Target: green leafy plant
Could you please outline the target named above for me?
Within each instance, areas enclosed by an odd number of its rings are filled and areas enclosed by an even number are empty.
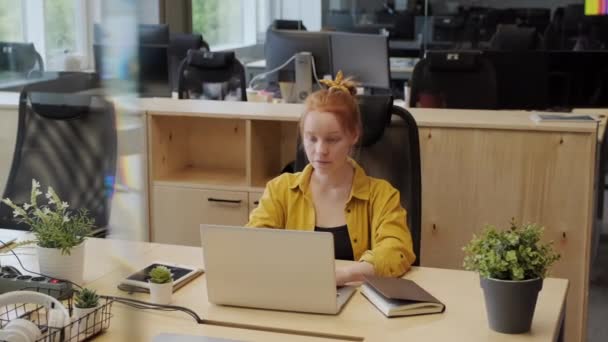
[[[99,295],[97,295],[96,291],[85,288],[84,287],[81,291],[76,294],[74,298],[76,307],[84,309],[89,308],[94,308],[98,306],[99,302]]]
[[[161,284],[169,283],[172,279],[171,273],[169,269],[167,267],[163,266],[155,266],[149,273],[150,281],[154,283]]]
[[[37,202],[38,196],[42,194],[39,183],[33,178],[30,200],[30,203],[25,203],[21,205],[15,204],[8,198],[2,199],[2,202],[12,208],[15,221],[28,225],[35,236],[35,241],[40,247],[60,249],[62,254],[70,254],[70,249],[81,244],[87,236],[91,235],[94,225],[94,220],[88,217],[88,212],[84,209],[75,212],[68,209],[70,204],[61,200],[52,187],[48,187],[46,195],[48,204],[39,206]]]
[[[546,277],[550,266],[561,257],[553,249],[552,243],[540,243],[543,228],[535,224],[525,224],[519,227],[512,220],[510,229],[499,230],[489,224],[479,236],[474,235],[472,240],[462,249],[465,251],[464,266],[467,270],[477,271],[483,277],[504,280],[525,280]]]

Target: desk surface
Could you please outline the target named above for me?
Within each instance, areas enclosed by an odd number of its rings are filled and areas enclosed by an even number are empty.
[[[473,272],[417,267],[407,273],[405,277],[415,281],[447,305],[444,314],[388,319],[358,292],[353,296],[339,315],[333,316],[218,306],[207,302],[205,275],[200,276],[174,294],[172,304],[188,307],[204,319],[234,327],[198,325],[184,314],[175,312],[138,312],[115,303],[114,314],[107,336],[103,339],[112,340],[130,332],[142,336],[153,336],[161,332],[176,332],[233,338],[281,340],[285,333],[306,333],[328,338],[379,341],[401,341],[408,339],[419,341],[438,341],[442,340],[469,341],[555,341],[563,314],[568,286],[568,280],[550,278],[545,280],[539,296],[531,333],[518,335],[506,335],[491,331],[487,323],[483,299],[478,276]],[[129,295],[116,289],[116,285],[124,277],[154,261],[162,261],[186,264],[203,267],[202,248],[116,240],[88,239],[85,256],[85,281],[88,287],[96,289],[101,294],[136,298],[146,301],[148,294]],[[33,270],[37,270],[37,261],[33,247],[25,247],[20,250],[22,261]],[[14,257],[4,255],[1,261],[5,264],[18,265]],[[233,329],[238,327],[251,329]]]
[[[205,319],[221,324],[228,324],[234,327],[197,325],[185,314],[173,312],[141,312],[116,304],[114,308],[114,317],[107,335],[103,338],[109,340],[144,328],[143,336],[152,336],[165,331],[233,338],[262,339],[280,340],[284,336],[278,332],[304,332],[322,337],[377,341],[401,341],[408,339],[419,341],[455,340],[460,341],[555,341],[563,313],[568,284],[567,280],[550,278],[545,280],[538,302],[531,333],[519,335],[506,335],[491,331],[488,327],[478,276],[473,272],[428,268],[415,268],[405,276],[415,281],[446,304],[448,310],[444,314],[387,319],[358,292],[354,295],[340,314],[335,316],[308,314],[219,306],[207,303],[205,275],[199,277],[175,293],[172,304],[188,307]],[[128,295],[116,289],[116,285],[123,277],[153,261],[163,261],[187,264],[203,267],[202,248],[112,240],[90,239],[87,243],[85,261],[85,279],[88,287],[95,288],[101,294],[135,298],[146,300],[149,296],[145,294]],[[23,261],[37,269],[36,255],[23,256]],[[2,262],[17,265],[13,257],[4,256]],[[255,328],[246,330],[232,329],[236,327]]]
[[[492,129],[571,132],[585,132],[589,133],[597,131],[597,124],[593,122],[551,122],[535,123],[530,118],[532,112],[520,110],[473,110],[422,108],[408,108],[415,119],[419,127],[483,128]],[[304,104],[277,104],[254,102],[238,102],[195,100],[181,100],[162,98],[139,99],[140,110],[152,115],[195,116],[234,119],[293,121],[298,121],[300,116],[304,109]]]

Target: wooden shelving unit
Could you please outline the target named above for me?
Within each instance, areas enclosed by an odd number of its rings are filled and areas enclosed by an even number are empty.
[[[201,223],[243,225],[247,222],[250,211],[255,208],[267,182],[280,174],[281,170],[295,157],[298,122],[198,116],[181,116],[165,113],[149,115],[149,153],[151,200],[151,239],[156,242],[200,246],[199,227]]]
[[[419,129],[422,183],[421,266],[458,269],[462,267],[463,246],[488,223],[505,226],[513,216],[520,222],[536,222],[545,226],[544,240],[553,240],[562,257],[552,270],[552,276],[569,279],[564,340],[584,341],[592,236],[594,227],[598,176],[598,144],[603,141],[606,122],[605,116],[599,124],[569,122],[535,123],[529,119],[530,112],[511,111],[430,109],[411,108]],[[200,246],[199,225],[203,223],[243,225],[263,192],[266,182],[280,174],[283,167],[295,157],[299,116],[304,109],[303,105],[160,99],[141,100],[140,106],[148,115],[148,149],[151,237],[155,242]],[[606,108],[588,112],[607,115]]]

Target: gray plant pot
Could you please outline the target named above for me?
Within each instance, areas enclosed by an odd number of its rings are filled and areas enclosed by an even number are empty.
[[[480,277],[480,281],[484,294],[486,310],[490,327],[492,330],[503,333],[514,334],[524,333],[530,331],[532,321],[539,291],[542,289],[543,278],[539,278],[521,281],[511,281]]]

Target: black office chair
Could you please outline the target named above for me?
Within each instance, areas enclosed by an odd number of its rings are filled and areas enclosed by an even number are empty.
[[[465,30],[465,16],[451,16],[433,16],[433,42],[444,42],[457,43],[461,41],[463,37]]]
[[[520,9],[515,9],[516,15],[520,21],[521,19],[520,26],[529,27],[534,27],[538,33],[544,32],[550,23],[551,19],[551,9],[547,8],[518,8]]]
[[[418,107],[477,109],[493,109],[497,107],[497,86],[495,70],[491,63],[478,51],[428,51],[425,58],[421,59],[416,65],[413,72],[410,99],[410,107]]]
[[[525,51],[536,50],[540,45],[540,38],[535,27],[520,27],[516,25],[499,25],[495,33],[490,41],[490,50],[515,51]]]
[[[398,12],[394,19],[393,24],[393,28],[389,30],[391,39],[416,40],[415,23],[415,15],[410,11],[404,11]]]
[[[543,35],[543,41],[544,49],[549,50],[558,50],[562,49],[563,43],[562,41],[563,37],[563,31],[564,7],[559,7],[554,10],[553,18],[550,23],[546,28]]]
[[[392,95],[362,95],[358,97],[362,117],[363,135],[353,157],[365,170],[368,175],[389,181],[401,193],[401,204],[407,211],[408,226],[412,236],[414,251],[417,258],[414,265],[420,265],[421,215],[421,182],[419,137],[417,124],[411,114],[401,107],[393,106]],[[309,163],[303,148],[299,142],[296,154],[295,171],[300,171]]]
[[[245,77],[244,67],[235,56],[234,52],[212,52],[196,50],[189,50],[186,57],[182,62],[178,70],[178,95],[180,99],[195,99],[247,101]]]
[[[272,30],[273,29],[280,30],[299,30],[308,31],[301,20],[291,20],[275,19],[271,25]]]
[[[203,38],[202,34],[175,33],[171,33],[168,49],[168,57],[170,82],[172,90],[177,92],[178,76],[178,70],[181,62],[187,55],[188,49],[210,51],[210,48],[208,44]]]
[[[22,73],[26,78],[39,77],[41,76],[44,69],[44,64],[41,55],[37,52],[33,43],[0,42],[0,71],[12,71]]]
[[[543,110],[549,108],[549,75],[547,59],[547,54],[543,51],[484,51],[483,56],[493,65],[496,75],[497,109],[512,109]]]
[[[116,147],[117,143],[115,114],[112,103],[105,101],[102,97],[69,93],[54,93],[31,91],[28,87],[20,94],[18,131],[14,155],[3,198],[11,198],[14,203],[21,204],[29,202],[32,179],[39,180],[43,193],[51,185],[61,199],[69,203],[72,210],[86,209],[95,221],[97,236],[103,236],[108,225],[116,170]],[[11,208],[3,204],[0,207],[0,227],[23,230],[28,229],[26,225],[14,223]],[[45,202],[44,198],[39,198],[40,202]]]

